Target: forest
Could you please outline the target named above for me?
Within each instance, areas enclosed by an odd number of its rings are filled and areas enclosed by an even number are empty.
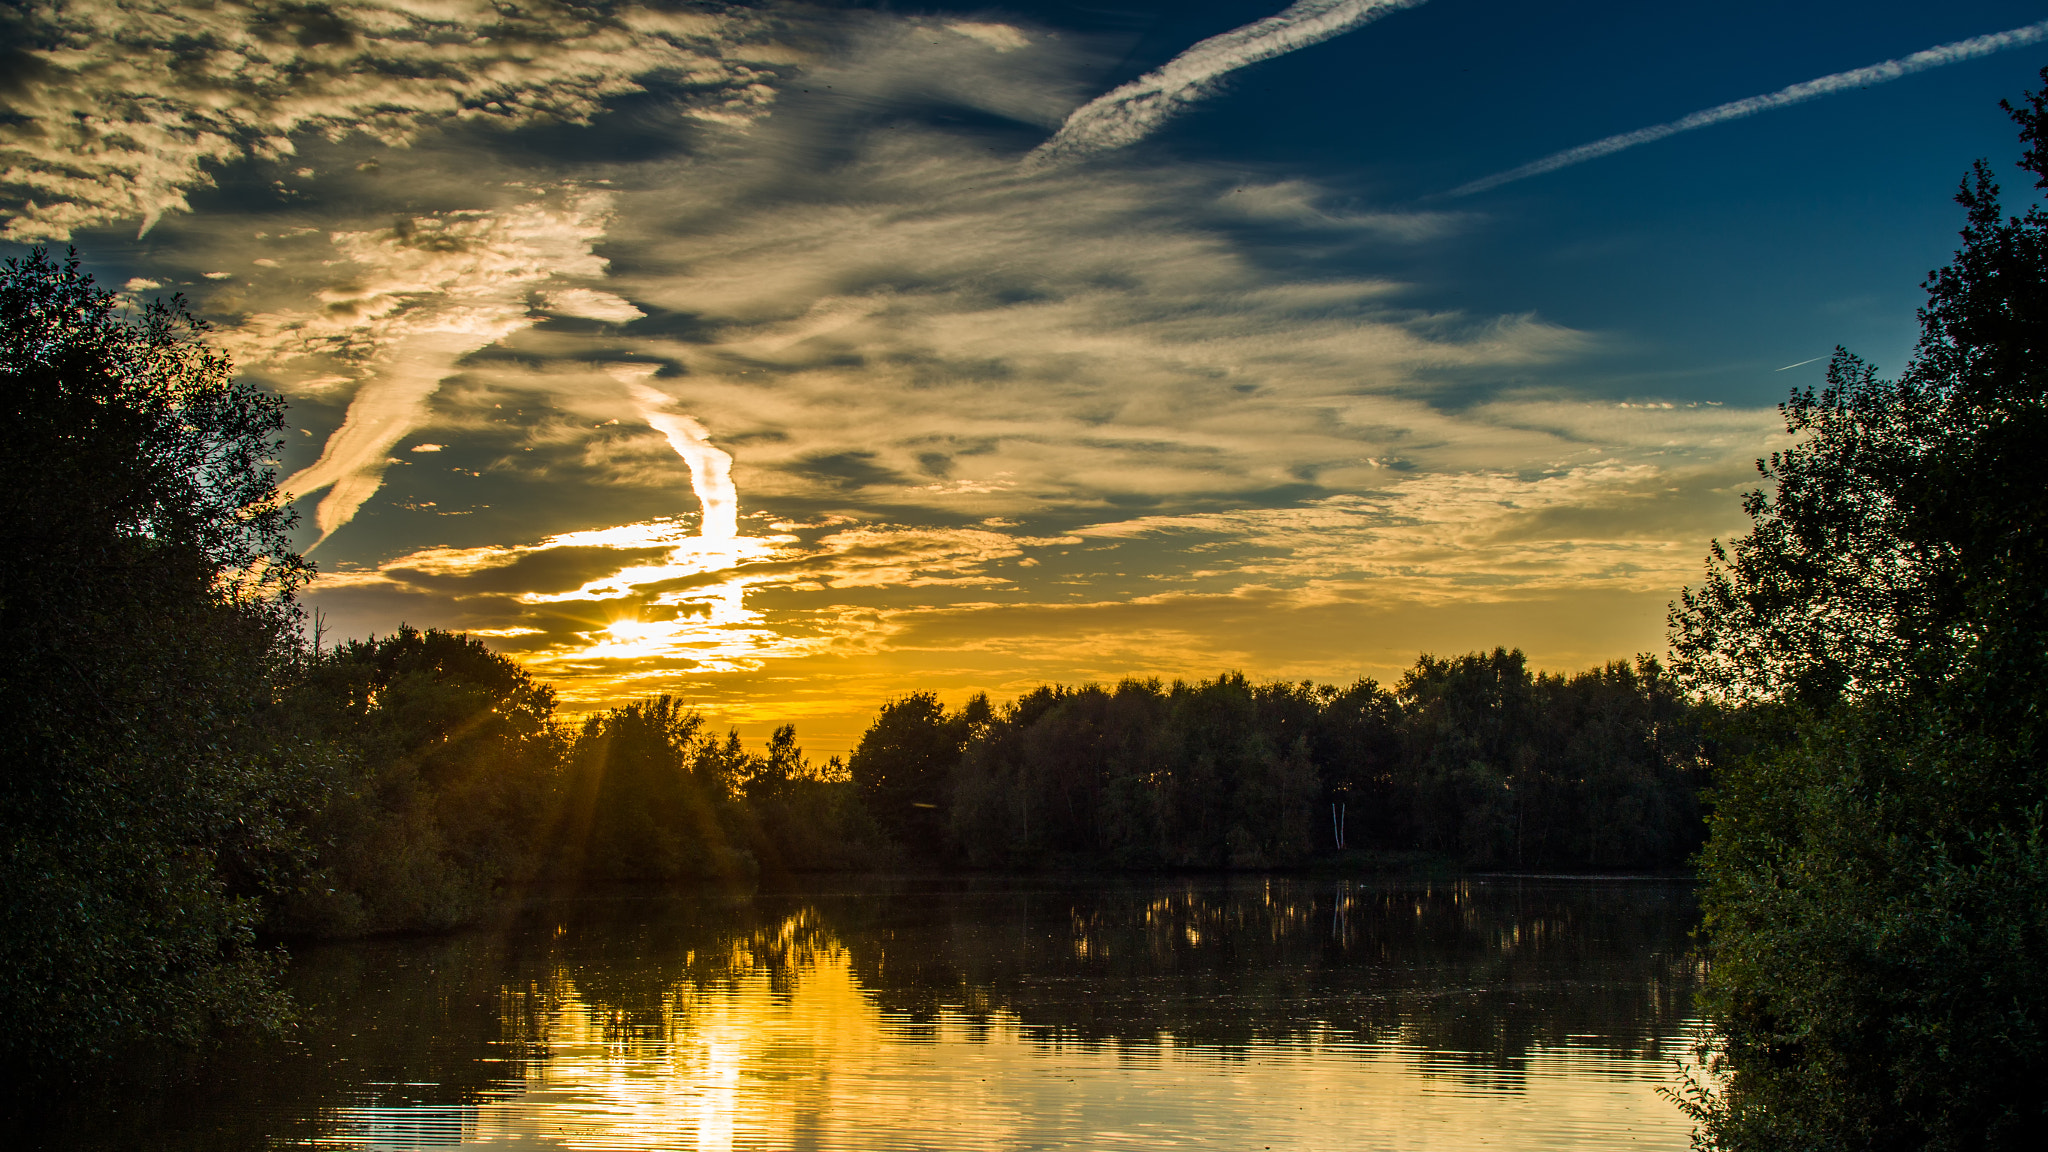
[[[649,698],[564,723],[554,715],[551,690],[471,636],[402,628],[392,635],[295,653],[275,710],[313,767],[283,794],[282,839],[239,885],[264,910],[259,928],[286,938],[443,930],[474,922],[515,895],[609,884],[774,879],[801,872],[882,869],[1206,869],[1438,867],[1680,869],[1705,834],[1697,796],[1706,774],[1700,715],[1649,658],[1568,677],[1533,674],[1519,652],[1421,659],[1394,689],[1253,682],[1234,674],[1196,684],[1127,680],[1114,688],[1046,686],[998,709],[978,695],[950,713],[928,692],[887,701],[848,762],[812,763],[787,724],[754,750],[671,697]]]
[[[1268,868],[1322,861],[1366,864],[1433,859],[1468,867],[1511,869],[1680,869],[1704,836],[1698,792],[1707,778],[1709,713],[1685,702],[1668,672],[1648,656],[1569,676],[1533,673],[1522,653],[1499,649],[1452,658],[1423,655],[1391,690],[1367,678],[1348,686],[1254,682],[1234,673],[1195,683],[1129,679],[1114,686],[1044,686],[998,709],[978,697],[947,714],[930,692],[889,701],[850,759],[850,770],[876,820],[905,843],[944,845],[954,860],[975,867]]]

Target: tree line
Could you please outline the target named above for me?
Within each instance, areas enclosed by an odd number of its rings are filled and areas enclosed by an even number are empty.
[[[1424,655],[1391,689],[1365,678],[1349,686],[1252,682],[1235,673],[1193,683],[1127,679],[1115,687],[1045,685],[997,709],[981,696],[948,713],[932,693],[913,693],[887,703],[850,758],[849,770],[877,820],[904,843],[943,846],[955,860],[978,867],[1256,868],[1299,865],[1337,853],[1354,860],[1431,856],[1466,866],[1514,869],[1673,869],[1681,867],[1703,838],[1699,792],[1707,778],[1709,714],[1687,702],[1659,661],[1645,657],[1569,676],[1534,673],[1520,651],[1497,650],[1452,658]]]
[[[991,869],[1253,869],[1333,862],[1371,867],[1425,860],[1492,869],[1680,869],[1704,835],[1698,794],[1707,772],[1701,717],[1653,658],[1568,676],[1533,674],[1519,651],[1422,659],[1395,687],[1263,683],[1232,674],[1196,683],[1128,680],[1112,688],[1045,686],[997,709],[979,695],[949,713],[930,692],[887,701],[849,759],[813,764],[786,723],[756,750],[668,695],[641,700],[565,723],[555,716],[552,690],[468,635],[403,628],[391,635],[296,654],[277,696],[276,723],[306,755],[284,792],[280,844],[241,880],[264,910],[258,928],[289,937],[445,930],[477,921],[512,895],[609,883],[704,880],[751,883],[764,875],[895,866]]]

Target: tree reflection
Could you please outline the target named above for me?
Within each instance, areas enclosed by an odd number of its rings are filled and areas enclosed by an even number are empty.
[[[910,1027],[952,1012],[976,1019],[1007,1012],[1045,1039],[1141,1043],[1165,1038],[1227,1050],[1280,1041],[1397,1042],[1506,1068],[1516,1067],[1534,1047],[1572,1045],[1655,1058],[1690,1012],[1692,899],[1683,885],[1462,880],[1413,886],[1344,885],[1255,879],[1096,888],[964,891],[933,916],[919,915],[915,892],[848,901],[839,911],[860,980],[884,1010]]]
[[[46,1121],[43,1143],[68,1148],[256,1148],[310,1139],[328,1146],[422,1147],[476,1135],[478,1106],[549,1093],[559,1081],[611,1067],[633,1077],[704,1084],[719,1060],[744,1059],[756,1078],[792,1077],[787,1090],[829,1117],[831,1063],[856,1057],[831,1037],[858,1032],[872,1046],[1020,1040],[1045,1052],[1080,1046],[1145,1061],[1194,1052],[1227,1065],[1276,1047],[1396,1051],[1427,1073],[1517,1091],[1534,1053],[1576,1048],[1660,1061],[1672,1050],[1690,1013],[1692,893],[1684,884],[1483,879],[1371,884],[1293,879],[1217,878],[1110,882],[977,877],[856,882],[831,891],[595,898],[537,904],[494,932],[440,939],[391,939],[307,949],[295,959],[290,983],[306,1012],[290,1042],[253,1041],[139,1070],[95,1102]],[[746,1052],[719,1054],[735,1029]],[[843,1000],[818,999],[826,987],[849,989]],[[788,1027],[804,1011],[811,1031]]]

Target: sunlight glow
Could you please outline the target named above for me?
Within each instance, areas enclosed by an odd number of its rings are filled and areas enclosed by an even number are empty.
[[[548,1060],[528,1070],[523,1094],[477,1105],[463,1142],[521,1148],[713,1150],[803,1148],[1019,1147],[1067,1144],[1083,1134],[1091,1147],[1136,1150],[1227,1130],[1248,1146],[1484,1147],[1510,1131],[1523,1149],[1565,1149],[1624,1136],[1640,1147],[1682,1149],[1688,1140],[1686,1119],[1655,1093],[1669,1072],[1661,1061],[1563,1044],[1535,1049],[1510,1088],[1460,1054],[1435,1051],[1401,1029],[1373,1042],[1331,1029],[1227,1051],[1162,1032],[1149,1041],[1082,1039],[1028,1023],[1006,1008],[977,1013],[946,1006],[921,1019],[885,1007],[863,983],[846,944],[798,915],[717,957],[693,956],[692,970],[630,1019],[602,1006],[565,976],[567,993],[543,1021]],[[1176,1087],[1167,1094],[1142,1088],[1162,1078]]]

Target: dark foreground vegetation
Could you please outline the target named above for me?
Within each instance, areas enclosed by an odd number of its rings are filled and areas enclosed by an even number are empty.
[[[1693,692],[1725,702],[1749,754],[1729,757],[1716,782],[1710,839],[1703,854],[1709,1010],[1721,1030],[1726,1091],[1690,1097],[1706,1146],[1731,1149],[1962,1149],[2035,1147],[2048,1126],[2048,662],[2048,310],[2048,212],[2006,217],[1988,167],[1980,162],[1958,196],[1968,218],[1954,262],[1930,275],[1918,350],[1896,381],[1838,350],[1824,391],[1796,394],[1783,410],[1798,444],[1762,465],[1775,490],[1749,496],[1753,531],[1711,558],[1707,582],[1673,610],[1675,668]],[[2020,166],[2048,189],[2048,88],[2012,111],[2026,149]]]

